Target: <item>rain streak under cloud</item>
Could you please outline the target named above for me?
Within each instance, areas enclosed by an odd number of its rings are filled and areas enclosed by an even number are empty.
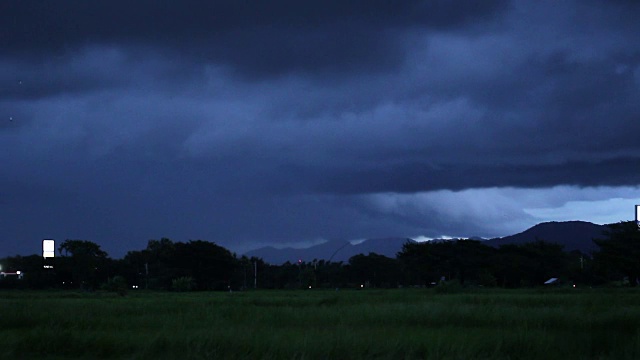
[[[115,257],[146,246],[147,239],[166,237],[179,241],[204,238],[239,252],[265,244],[309,244],[328,239],[359,239],[375,237],[505,236],[544,221],[581,220],[603,223],[631,220],[640,198],[640,74],[640,5],[634,1],[369,1],[184,1],[170,6],[155,1],[31,2],[8,0],[0,8],[0,240],[4,255],[38,253],[41,238],[93,240]]]

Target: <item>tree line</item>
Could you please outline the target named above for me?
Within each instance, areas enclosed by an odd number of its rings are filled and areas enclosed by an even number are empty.
[[[395,258],[372,253],[353,256],[346,263],[321,260],[290,262],[279,265],[269,264],[260,258],[239,256],[212,242],[201,240],[175,242],[167,238],[149,240],[146,249],[127,252],[123,259],[112,259],[99,245],[87,240],[66,240],[58,246],[59,257],[45,259],[38,255],[8,257],[0,260],[3,272],[22,271],[22,279],[8,276],[0,278],[0,287],[8,288],[12,287],[42,289],[56,288],[93,290],[104,289],[122,292],[129,289],[172,290],[176,291],[209,290],[235,291],[256,288],[270,289],[321,288],[372,288],[426,287],[452,283],[462,286],[475,286],[513,288],[539,286],[551,278],[558,278],[557,284],[585,286],[621,285],[636,286],[640,283],[640,232],[635,222],[622,222],[611,225],[601,238],[593,240],[600,249],[590,255],[577,251],[565,252],[561,245],[546,242],[542,239],[521,245],[511,244],[495,248],[474,240],[457,240],[433,242],[405,243]]]

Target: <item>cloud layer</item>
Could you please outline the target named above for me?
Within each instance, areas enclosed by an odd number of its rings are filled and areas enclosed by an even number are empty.
[[[84,238],[99,242],[113,255],[144,246],[147,239],[168,236],[180,240],[202,237],[239,250],[252,244],[314,241],[323,238],[353,239],[376,236],[497,236],[519,231],[540,221],[561,219],[564,212],[582,220],[602,221],[607,216],[595,214],[592,207],[640,201],[640,39],[639,6],[633,1],[542,2],[510,1],[428,1],[274,2],[189,1],[170,7],[159,2],[36,2],[8,1],[0,14],[0,46],[0,238],[8,253],[36,253],[42,237]],[[531,197],[550,199],[537,205]]]

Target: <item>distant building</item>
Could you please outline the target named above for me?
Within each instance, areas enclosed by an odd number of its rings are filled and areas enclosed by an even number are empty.
[[[24,274],[25,273],[21,271],[17,271],[15,272],[0,272],[0,277],[1,279],[12,278],[23,279]]]

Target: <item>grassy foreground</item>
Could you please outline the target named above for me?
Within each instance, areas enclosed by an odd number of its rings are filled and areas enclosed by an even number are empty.
[[[640,292],[627,290],[506,291],[502,290],[439,294],[431,290],[410,290],[316,291],[265,291],[237,293],[130,293],[126,298],[104,293],[85,294],[64,292],[0,292],[0,359],[122,358],[127,359],[213,359],[217,358],[316,359],[359,359],[363,358],[420,359],[640,359]]]

